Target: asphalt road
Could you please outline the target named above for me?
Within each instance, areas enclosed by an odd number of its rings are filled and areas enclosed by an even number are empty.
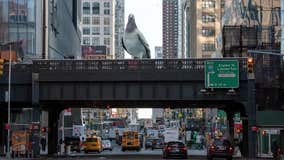
[[[87,155],[89,156],[81,157],[60,157],[62,158],[57,157],[51,158],[41,158],[39,159],[48,160],[54,160],[52,159],[61,160],[97,160],[162,160],[162,157],[157,155],[122,155],[110,156],[112,155],[106,156],[108,155],[103,156],[97,155]],[[202,156],[198,157],[188,157],[188,159],[186,160],[206,160],[206,157]],[[249,159],[241,158],[237,158],[233,160],[263,160],[261,159]],[[173,160],[171,159],[166,159],[169,160]]]

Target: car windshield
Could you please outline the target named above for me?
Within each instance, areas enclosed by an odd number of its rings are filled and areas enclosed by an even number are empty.
[[[230,144],[231,146],[230,141],[226,140],[220,141],[222,140],[215,140],[214,143],[214,145],[219,146],[230,146]]]
[[[173,147],[184,147],[184,144],[180,142],[170,142],[169,141],[168,146]]]
[[[219,140],[215,140],[214,143],[214,145],[219,146],[223,145],[223,142]]]
[[[106,140],[107,141],[102,141],[103,144],[110,144],[110,141]]]
[[[97,138],[87,138],[86,141],[89,142],[97,142],[98,141]]]

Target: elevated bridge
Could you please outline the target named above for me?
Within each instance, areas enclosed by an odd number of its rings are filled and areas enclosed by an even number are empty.
[[[252,157],[257,154],[255,153],[256,141],[256,133],[250,130],[251,127],[255,126],[256,116],[254,79],[248,77],[247,70],[247,58],[227,58],[218,60],[237,60],[239,63],[239,87],[233,90],[229,88],[217,89],[205,89],[205,79],[204,64],[208,59],[178,59],[122,60],[39,60],[33,61],[33,64],[15,64],[12,68],[12,90],[11,97],[12,107],[18,108],[30,106],[49,112],[49,128],[57,128],[59,115],[62,110],[69,107],[87,108],[98,107],[103,108],[107,106],[118,107],[137,108],[141,107],[178,108],[223,108],[228,114],[228,118],[232,127],[232,120],[234,112],[240,112],[243,118],[244,128],[244,150],[247,151],[246,155]],[[8,76],[7,67],[5,67],[5,72],[0,81],[0,106],[4,112],[7,107],[5,100],[5,91],[7,91],[7,78]],[[48,137],[54,141],[49,141],[49,153],[56,153],[56,140],[58,137],[57,129],[52,129]],[[3,117],[0,121],[4,122]]]

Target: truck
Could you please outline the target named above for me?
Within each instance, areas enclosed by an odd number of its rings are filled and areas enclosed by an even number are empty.
[[[154,129],[147,129],[147,137],[156,138],[158,138],[159,132],[158,130]]]
[[[166,128],[164,132],[164,142],[167,143],[171,141],[179,141],[179,129],[177,128]]]
[[[73,125],[73,127],[72,136],[77,137],[81,138],[80,139],[80,141],[82,141],[86,139],[86,137],[85,126],[81,125]]]

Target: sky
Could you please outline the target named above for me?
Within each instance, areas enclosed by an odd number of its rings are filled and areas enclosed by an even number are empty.
[[[155,58],[155,49],[154,51],[155,46],[162,46],[162,0],[125,0],[125,24],[126,26],[128,20],[128,16],[130,13],[134,14],[136,23],[138,28],[143,34],[145,38],[149,44],[151,52],[151,58]],[[130,55],[127,55],[126,58],[130,58]]]
[[[155,49],[154,51],[155,46],[162,46],[162,0],[125,0],[125,24],[126,26],[128,20],[128,16],[130,13],[134,14],[136,23],[138,28],[143,34],[145,38],[149,44],[151,52],[151,58],[155,58]],[[138,110],[138,118],[151,118],[152,116],[152,109],[146,108],[142,108]],[[126,55],[126,58],[130,58],[130,55]]]

